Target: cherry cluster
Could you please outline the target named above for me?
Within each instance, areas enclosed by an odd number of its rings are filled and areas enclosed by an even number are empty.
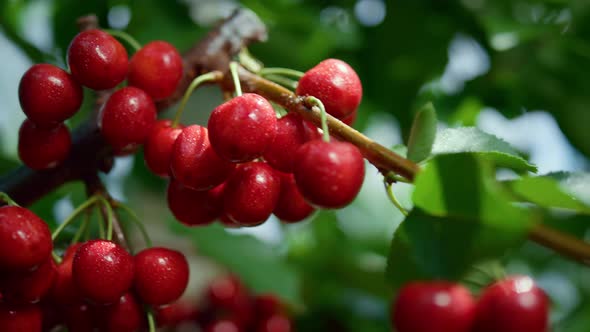
[[[317,208],[340,208],[350,203],[358,194],[364,178],[364,160],[358,148],[347,142],[322,140],[320,129],[293,112],[279,118],[270,102],[258,94],[246,93],[235,97],[215,108],[211,114],[206,127],[194,124],[188,126],[176,125],[168,120],[161,120],[154,126],[145,143],[145,160],[149,169],[159,176],[172,178],[167,190],[168,207],[180,222],[189,225],[206,225],[218,219],[227,227],[256,226],[268,219],[272,213],[285,222],[298,222],[309,216]],[[354,117],[362,95],[362,89],[358,77],[352,68],[340,60],[328,59],[303,74],[297,92],[304,96],[310,95],[321,100],[327,112],[343,119]]]
[[[156,311],[156,321],[160,327],[176,327],[187,322],[197,323],[204,332],[293,332],[293,325],[284,307],[278,298],[272,294],[263,294],[253,295],[236,276],[229,275],[216,278],[210,283],[205,292],[205,297],[202,306],[181,302],[161,308]]]
[[[425,332],[429,331],[452,332],[523,332],[547,332],[549,327],[548,318],[548,299],[543,290],[536,285],[532,278],[525,276],[513,276],[498,281],[486,287],[476,302],[468,289],[460,285],[448,282],[439,281],[435,282],[413,282],[406,285],[401,289],[392,307],[391,317],[392,323],[398,332]]]
[[[146,324],[143,304],[156,308],[176,301],[183,293],[188,283],[189,269],[187,261],[182,253],[165,248],[155,247],[145,249],[133,256],[120,246],[110,241],[99,239],[71,245],[65,252],[62,260],[52,258],[53,243],[48,225],[30,210],[17,206],[0,206],[0,324],[2,331],[11,332],[25,331],[32,332],[48,330],[57,325],[66,325],[69,331],[136,331]]]
[[[153,101],[168,97],[174,92],[182,76],[183,70],[182,58],[176,49],[165,41],[154,41],[144,46],[129,60],[126,49],[112,36],[104,31],[94,29],[79,33],[72,41],[67,51],[67,61],[71,74],[56,66],[49,64],[38,64],[31,67],[23,76],[19,85],[19,98],[22,110],[28,116],[20,128],[18,149],[21,160],[30,168],[38,170],[54,167],[63,161],[68,156],[71,145],[70,132],[63,122],[74,115],[80,108],[83,98],[83,86],[96,90],[113,89],[127,78],[129,86],[120,89],[113,93],[101,111],[100,122],[102,134],[118,154],[133,152],[144,140],[156,119],[156,108]]]

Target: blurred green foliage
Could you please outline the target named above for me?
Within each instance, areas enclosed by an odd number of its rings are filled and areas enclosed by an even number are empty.
[[[325,211],[315,214],[313,222],[282,228],[281,244],[267,243],[248,235],[229,233],[217,226],[187,230],[175,224],[173,237],[188,237],[200,253],[241,276],[256,291],[275,291],[292,305],[301,331],[390,331],[388,312],[394,289],[400,282],[417,277],[463,277],[470,263],[492,257],[507,264],[509,272],[531,273],[552,290],[554,331],[586,332],[590,323],[589,270],[522,239],[528,224],[518,208],[508,204],[507,193],[544,207],[547,223],[582,238],[588,231],[587,219],[572,212],[556,213],[551,207],[564,207],[588,213],[583,200],[557,186],[570,176],[529,178],[502,184],[489,182],[493,164],[523,171],[535,169],[506,143],[489,136],[482,146],[474,147],[462,133],[451,147],[464,143],[464,151],[439,151],[448,141],[434,141],[435,158],[420,179],[414,198],[416,206],[407,223],[398,229],[390,252],[390,236],[367,238],[344,232],[338,223],[338,212]],[[590,1],[584,0],[471,0],[451,1],[429,0],[385,0],[385,19],[376,26],[363,25],[354,12],[359,0],[245,0],[240,3],[256,12],[269,27],[269,42],[252,46],[250,51],[267,65],[306,70],[329,56],[343,59],[356,69],[363,83],[364,94],[356,127],[362,130],[374,114],[387,113],[398,119],[404,139],[408,137],[415,111],[428,100],[436,105],[439,120],[449,125],[473,125],[483,107],[493,107],[509,118],[530,110],[544,110],[552,114],[571,143],[588,158],[590,154]],[[65,63],[65,51],[77,30],[75,22],[78,16],[94,12],[106,27],[113,6],[127,6],[132,16],[125,29],[142,43],[157,39],[165,39],[185,51],[211,28],[196,23],[191,14],[212,9],[204,5],[225,5],[226,1],[105,0],[101,1],[47,0],[53,50],[42,50],[25,37],[27,9],[38,0],[5,0],[0,3],[0,31],[34,62]],[[149,222],[164,224],[171,219],[164,200],[165,181],[154,178],[144,167],[141,154],[136,155],[130,175],[117,179],[132,207]],[[477,42],[489,60],[489,68],[480,75],[465,80],[457,91],[447,91],[437,84],[449,61],[449,46],[458,35]],[[67,196],[79,204],[85,195],[80,184],[66,185],[32,207],[54,227],[54,201]],[[218,93],[208,92],[193,99],[191,121],[204,121],[210,108],[221,100]],[[378,221],[359,219],[365,225],[400,223],[400,214]],[[445,215],[454,215],[456,219],[476,218],[480,224],[461,221],[440,227]],[[8,156],[0,156],[0,171],[6,171],[17,164]],[[454,153],[466,151],[479,151],[479,157]],[[390,257],[389,277],[385,277],[386,257]],[[73,126],[85,116],[84,112],[69,123]],[[587,186],[587,180],[576,179],[578,186]],[[506,212],[498,219],[498,205]],[[92,101],[85,98],[86,110]]]

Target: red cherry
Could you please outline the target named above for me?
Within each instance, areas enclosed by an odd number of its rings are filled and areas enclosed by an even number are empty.
[[[284,310],[280,301],[274,294],[261,294],[254,297],[254,306],[256,313],[257,320],[260,321],[273,315],[283,313]]]
[[[261,321],[258,324],[257,332],[289,332],[293,331],[292,323],[288,317],[283,314],[275,314],[265,318]]]
[[[311,69],[307,71],[299,81],[296,93],[302,96],[306,95],[313,96],[321,100],[324,105],[327,112],[337,118],[343,119],[355,111],[360,103],[362,96],[362,85],[355,71],[346,63],[337,59],[328,59],[321,62]]]
[[[255,317],[254,308],[251,301],[250,296],[245,286],[241,283],[239,279],[234,276],[225,276],[216,279],[210,284],[206,292],[207,299],[209,307],[215,311],[217,317],[231,317],[232,321],[237,323],[241,326],[246,326],[250,324]]]
[[[165,306],[162,306],[155,308],[155,318],[156,322],[159,327],[173,327],[185,321],[193,320],[197,318],[198,314],[197,306],[189,302],[183,301],[178,301]]]
[[[139,302],[129,293],[127,293],[120,297],[119,301],[111,305],[97,308],[95,316],[98,320],[99,325],[102,327],[101,331],[110,332],[135,332],[140,330],[144,321],[144,314]]]
[[[277,133],[274,141],[264,153],[264,159],[274,168],[282,172],[291,173],[293,169],[295,154],[294,152],[302,145],[309,140],[321,138],[321,134],[318,132],[318,128],[310,122],[302,119],[297,113],[289,113],[277,121]]]
[[[341,120],[343,122],[349,126],[351,126],[355,123],[357,116],[358,112],[356,110]]]
[[[236,322],[229,319],[222,319],[213,322],[206,327],[205,332],[243,332],[244,330],[240,328],[240,325]]]
[[[477,312],[473,331],[482,332],[500,331],[505,332],[527,331],[528,332],[545,332],[549,330],[548,319],[549,301],[543,290],[539,288],[531,278],[526,276],[513,276],[506,279],[498,281],[485,289],[480,298],[477,307]]]
[[[224,213],[219,217],[219,221],[224,227],[229,228],[239,228],[240,226],[241,225],[237,223],[232,220]]]
[[[298,222],[308,217],[315,209],[305,201],[296,184],[293,174],[279,173],[280,177],[280,191],[279,198],[273,211],[276,216],[283,221],[288,222]]]
[[[145,142],[144,151],[144,159],[147,166],[154,174],[167,178],[170,172],[170,163],[173,147],[176,139],[182,131],[183,127],[171,127],[172,122],[169,120],[159,120],[152,128]]]
[[[446,282],[414,282],[406,285],[400,290],[391,311],[392,322],[398,332],[429,332],[433,331],[446,332],[469,332],[475,315],[475,301],[468,290],[464,286]]]
[[[66,305],[72,305],[81,301],[80,295],[72,276],[72,265],[75,253],[81,244],[74,244],[67,249],[64,255],[62,262],[57,266],[56,273],[51,290],[51,299],[59,304]]]
[[[7,273],[1,277],[1,292],[5,301],[13,303],[34,303],[39,302],[42,297],[48,292],[52,285],[56,272],[56,266],[51,256],[48,256],[44,262],[39,265],[34,271]]]
[[[191,226],[207,225],[213,222],[222,213],[223,205],[221,193],[222,194],[224,183],[212,189],[204,191],[197,191],[184,186],[175,179],[169,183],[167,191],[167,198],[168,206],[177,220],[186,225]]]
[[[240,164],[232,174],[228,180],[224,192],[224,212],[229,218],[240,225],[249,226],[254,226],[263,223],[271,214],[275,207],[278,200],[280,189],[280,179],[277,173],[269,166],[265,163],[261,162],[251,162]]]
[[[146,92],[153,98],[157,100],[169,97],[175,90],[183,74],[183,61],[181,56],[175,47],[164,41],[152,41],[144,46],[134,54],[129,63],[129,70],[128,79],[129,85],[138,87]]]
[[[65,306],[63,310],[63,315],[68,332],[82,332],[95,331],[95,309],[90,305],[86,303],[75,303],[77,304]]]
[[[50,256],[52,248],[51,234],[47,224],[31,211],[22,207],[14,206],[5,206],[0,208],[0,270],[29,270],[42,263]]]
[[[356,197],[363,183],[365,171],[363,157],[357,147],[347,142],[314,140],[306,143],[297,150],[294,168],[294,175],[297,187],[310,204],[325,208],[340,208],[346,206]]]
[[[249,161],[261,156],[274,140],[276,135],[276,115],[272,106],[266,99],[259,95],[251,93],[247,93],[241,96],[236,97],[222,104],[214,109],[208,121],[209,136],[212,146],[219,156],[233,162],[242,162]]]
[[[40,126],[48,126],[52,127],[74,115],[80,108],[83,96],[82,88],[67,72],[58,67],[48,64],[35,64],[23,76],[19,84],[19,100],[22,108],[27,117]]]
[[[22,124],[19,131],[18,151],[19,157],[23,163],[32,169],[39,170],[53,168],[65,160],[68,156],[71,146],[71,137],[68,128],[62,123],[52,128],[36,126],[31,120],[27,119]]]
[[[67,59],[72,76],[81,84],[95,90],[101,90],[113,88],[126,78],[128,67],[128,56],[124,47],[113,37],[107,33],[99,30],[94,29],[81,32],[71,41],[68,50]]]
[[[177,251],[165,248],[158,247],[154,247],[143,250],[134,257],[135,269],[135,273],[134,286],[140,298],[146,303],[153,305],[162,305],[170,303],[178,299],[184,292],[188,284],[189,276],[189,268],[188,263],[184,255]]]
[[[234,168],[236,166],[220,158],[210,145],[207,128],[196,125],[192,125],[183,129],[180,135],[178,136],[174,145],[171,160],[171,171],[174,178],[184,185],[197,190],[206,190],[218,185],[225,181]]]
[[[0,326],[2,332],[42,332],[42,312],[39,305],[25,305],[19,306],[15,305],[11,305],[4,303],[0,303]]]
[[[99,125],[102,135],[110,145],[114,148],[117,153],[123,154],[130,151],[134,151],[137,146],[143,143],[146,139],[156,121],[156,108],[152,99],[143,91],[134,87],[126,87],[117,91],[111,95],[100,112]]]
[[[110,241],[102,240],[91,240],[81,245],[75,254],[72,266],[72,272],[75,283],[80,293],[91,301],[97,303],[102,304],[115,303],[132,285],[134,272],[133,257],[120,246]]]

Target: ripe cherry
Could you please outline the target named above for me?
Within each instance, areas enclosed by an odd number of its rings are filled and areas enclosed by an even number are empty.
[[[228,319],[222,319],[214,321],[206,327],[205,332],[242,332],[243,330],[238,323],[232,320]]]
[[[175,302],[168,305],[162,306],[155,308],[155,318],[156,322],[159,327],[174,327],[182,322],[196,319],[199,313],[196,305],[190,302],[180,300],[182,301]]]
[[[251,301],[248,291],[241,281],[234,276],[225,276],[216,279],[210,284],[206,292],[207,299],[209,307],[216,311],[216,317],[230,317],[233,322],[239,323],[239,326],[245,326],[251,323],[255,316],[254,308]]]
[[[355,111],[360,103],[362,96],[362,85],[355,71],[346,63],[337,59],[326,59],[306,72],[304,76],[300,79],[296,91],[297,95],[306,95],[313,96],[321,100],[324,105],[327,112],[337,118],[343,119]]]
[[[82,102],[83,94],[81,86],[65,71],[58,67],[48,64],[35,64],[23,76],[19,84],[19,100],[23,111],[29,119],[39,126],[48,126],[52,127],[74,115],[80,107]]]
[[[274,140],[276,135],[276,116],[273,107],[266,99],[259,95],[251,93],[247,93],[241,96],[236,97],[222,104],[214,109],[208,121],[209,136],[212,146],[219,156],[233,162],[242,162],[249,161],[261,156]]]
[[[273,211],[276,216],[283,221],[288,222],[298,222],[308,217],[315,209],[305,201],[296,184],[293,174],[280,173],[278,172],[280,176],[280,189],[279,198]]]
[[[277,133],[274,141],[264,153],[264,159],[274,168],[282,172],[291,173],[293,169],[294,160],[295,156],[294,152],[302,145],[306,142],[313,139],[319,139],[321,136],[316,126],[310,122],[302,119],[297,113],[289,113],[277,121]]]
[[[171,170],[173,177],[185,186],[198,190],[206,190],[218,185],[225,181],[236,165],[220,158],[210,145],[207,128],[196,125],[192,125],[183,129],[180,135],[178,136],[174,145],[171,160]]]
[[[50,289],[56,273],[56,266],[51,256],[48,256],[45,261],[38,266],[35,270],[23,272],[10,272],[0,276],[0,290],[4,300],[13,303],[37,303]]]
[[[283,314],[274,314],[263,319],[258,323],[258,327],[256,332],[289,332],[293,331],[292,323],[289,318]]]
[[[485,289],[480,298],[477,307],[477,312],[475,320],[474,331],[481,332],[501,331],[506,332],[526,331],[529,332],[544,332],[548,331],[548,315],[549,305],[547,297],[543,291],[535,284],[534,280],[526,276],[513,276],[506,279],[498,281]]]
[[[230,219],[239,224],[245,226],[254,226],[263,222],[268,219],[275,207],[278,200],[280,189],[280,179],[277,173],[269,166],[265,163],[261,162],[250,162],[239,165],[228,180],[224,192],[224,212]]]
[[[345,117],[341,121],[349,126],[352,126],[355,122],[357,117],[358,111],[355,111]]]
[[[184,186],[176,180],[172,180],[168,185],[167,196],[168,207],[174,215],[177,220],[188,226],[206,225],[211,223],[221,215],[223,207],[222,195],[224,184],[219,185],[213,189],[201,191],[194,190]]]
[[[56,268],[56,273],[50,293],[51,293],[51,299],[59,304],[66,305],[71,305],[80,302],[81,298],[72,276],[72,265],[75,253],[80,246],[80,244],[74,244],[67,249],[62,261]]]
[[[415,282],[405,285],[399,292],[391,311],[391,319],[393,324],[398,332],[428,332],[432,331],[447,332],[470,332],[475,314],[475,301],[468,290],[463,286],[451,283],[438,281],[436,282]]]
[[[306,143],[297,150],[295,158],[294,175],[297,186],[307,201],[313,205],[325,208],[342,208],[351,202],[359,192],[363,182],[365,173],[363,156],[355,145],[347,142],[314,140]]]
[[[133,257],[120,246],[110,241],[102,240],[90,240],[79,247],[75,254],[72,266],[73,277],[80,294],[95,303],[102,304],[107,304],[116,302],[132,285],[134,272]]]
[[[284,310],[280,301],[274,294],[261,294],[254,297],[254,305],[256,316],[258,321],[271,316],[277,314],[283,313]]]
[[[80,32],[71,42],[68,49],[67,59],[72,76],[81,84],[95,90],[101,90],[113,88],[126,78],[128,67],[128,56],[124,47],[113,37],[104,31],[93,29]]]
[[[146,303],[153,305],[162,305],[170,303],[178,299],[184,292],[187,286],[189,278],[189,268],[188,263],[184,255],[177,251],[165,248],[157,247],[153,247],[142,251],[137,254],[134,259],[135,267],[135,273],[134,286],[140,298]]]
[[[52,248],[51,234],[47,224],[31,211],[22,207],[14,206],[5,206],[0,208],[0,270],[29,270],[44,262],[50,256]]]
[[[144,142],[156,121],[156,108],[152,99],[143,91],[134,87],[125,87],[112,94],[107,101],[100,112],[99,125],[102,134],[105,139],[115,150],[119,154],[123,154],[132,151]]]
[[[139,331],[143,324],[144,320],[144,314],[140,305],[131,293],[126,293],[114,304],[102,307],[98,307],[96,310],[95,317],[98,318],[98,325],[102,327],[101,331],[116,332],[134,332]]]
[[[63,307],[63,315],[68,332],[80,332],[95,331],[95,317],[95,307],[91,306],[91,305],[84,302],[80,302],[72,305],[68,305]]]
[[[39,170],[51,168],[55,167],[67,158],[71,147],[71,137],[68,128],[62,123],[57,124],[56,127],[40,127],[27,118],[22,124],[19,131],[18,151],[19,157],[23,163],[32,169]]]
[[[144,159],[147,166],[153,173],[162,177],[169,177],[170,169],[170,163],[173,147],[177,137],[182,131],[183,127],[171,127],[172,122],[169,120],[159,120],[152,128],[145,142],[144,149]]]
[[[11,305],[4,303],[0,303],[0,325],[2,332],[41,332],[42,328],[42,312],[39,305]]]
[[[157,100],[169,97],[175,90],[182,77],[183,71],[183,61],[177,49],[170,44],[164,41],[152,41],[144,46],[133,55],[129,63],[129,70],[128,77],[129,85],[138,87],[148,93],[153,99]]]

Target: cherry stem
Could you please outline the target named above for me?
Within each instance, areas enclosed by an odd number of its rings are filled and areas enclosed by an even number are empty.
[[[279,75],[276,75],[270,74],[266,76],[267,79],[271,81],[279,84],[288,88],[292,90],[294,90],[297,88],[298,82],[284,77]]]
[[[108,200],[101,195],[100,197],[99,195],[99,200],[106,210],[106,222],[107,226],[106,231],[106,240],[110,241],[112,240],[113,232],[113,225],[114,213],[111,205]]]
[[[52,241],[55,241],[61,232],[69,225],[74,221],[79,214],[89,208],[102,198],[98,195],[94,195],[87,200],[75,209],[58,227],[52,234]]]
[[[268,68],[264,68],[262,69],[257,73],[261,76],[265,77],[269,75],[276,75],[289,76],[294,77],[298,79],[302,77],[305,73],[295,70],[287,68],[275,67],[272,67]]]
[[[84,219],[81,226],[78,230],[74,236],[71,241],[71,244],[74,244],[78,242],[82,235],[83,234],[85,233],[87,228],[88,228],[89,222],[90,221],[89,218],[88,210],[86,210],[86,215],[85,213]]]
[[[131,221],[135,223],[139,229],[145,242],[147,247],[152,247],[153,245],[145,226],[140,220],[137,215],[132,209],[125,205],[120,202],[117,202],[116,207],[117,208],[122,210],[130,216]]]
[[[142,47],[140,43],[129,34],[123,31],[119,30],[108,29],[104,29],[104,31],[115,37],[116,37],[124,41],[133,48],[136,53]]]
[[[53,251],[51,253],[53,259],[56,264],[60,264],[62,262],[62,258]]]
[[[250,71],[255,72],[260,72],[263,68],[263,64],[250,53],[248,49],[244,47],[241,50],[238,54],[238,60],[239,62],[242,66]]]
[[[19,206],[9,195],[3,192],[0,192],[0,201],[4,201],[6,203],[11,206]]]
[[[223,78],[223,74],[219,71],[213,71],[208,73],[201,75],[197,77],[192,81],[187,89],[184,94],[172,124],[172,127],[176,127],[180,122],[180,120],[186,105],[193,91],[201,84],[205,82],[218,81]]]
[[[147,311],[147,314],[146,314],[148,322],[149,332],[154,332],[156,331],[154,318],[152,313],[151,311]]]
[[[234,61],[231,61],[229,65],[231,74],[234,84],[236,95],[237,96],[241,96],[242,94],[241,84],[239,79],[238,70],[238,63]]]
[[[408,216],[408,212],[400,203],[397,199],[394,193],[392,188],[393,186],[385,180],[384,179],[384,184],[386,192],[388,197],[392,203],[403,215],[407,217]]]
[[[327,120],[326,111],[324,106],[320,99],[317,98],[312,96],[305,97],[305,101],[313,107],[317,107],[320,110],[321,126],[323,133],[323,140],[326,142],[330,142],[330,138],[329,129],[327,122]]]
[[[394,173],[395,172],[390,171],[385,174],[385,178],[384,178],[388,183],[397,182],[407,183],[411,183],[413,182],[409,180],[404,177]]]

